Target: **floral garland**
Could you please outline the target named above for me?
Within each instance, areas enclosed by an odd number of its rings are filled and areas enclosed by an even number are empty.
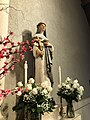
[[[1,88],[0,93],[0,100],[2,100],[11,94],[12,95],[16,94],[19,95],[17,94],[23,92],[23,89],[21,87],[17,87],[13,89],[2,90]],[[21,83],[22,82],[18,82],[17,84]]]
[[[25,88],[23,84],[21,83],[23,82],[18,82],[17,85],[18,86],[13,89],[9,89],[5,90],[0,89],[0,100],[1,100],[5,98],[11,94],[12,95],[16,94],[16,95],[20,96],[22,93],[27,92],[32,89],[32,84],[36,81],[32,78],[31,77],[28,81],[27,85],[26,86]],[[51,92],[52,91],[52,87],[48,86],[47,81],[43,82],[42,81],[41,85],[43,88],[47,88],[47,91]],[[33,91],[34,95],[36,92],[36,91],[34,88]]]

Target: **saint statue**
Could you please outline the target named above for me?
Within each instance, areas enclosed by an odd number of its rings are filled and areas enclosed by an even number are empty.
[[[52,65],[53,53],[52,53],[54,49],[53,45],[51,44],[46,36],[46,24],[42,22],[40,22],[37,26],[37,31],[35,35],[33,37],[34,44],[33,45],[33,55],[35,58],[35,79],[37,84],[38,82],[38,84],[44,81],[47,81],[49,85],[51,85],[53,88],[53,82],[54,84],[53,80],[52,69]]]

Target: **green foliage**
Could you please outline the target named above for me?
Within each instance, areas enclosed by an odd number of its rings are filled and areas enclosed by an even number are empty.
[[[33,113],[39,113],[44,114],[44,112],[52,112],[53,110],[54,108],[55,110],[55,101],[54,101],[52,97],[51,99],[50,92],[52,91],[48,91],[52,89],[49,87],[49,89],[47,85],[47,88],[45,85],[45,88],[42,86],[37,85],[34,83],[31,84],[27,86],[30,86],[30,89],[28,90],[25,88],[24,87],[22,91],[24,92],[19,96],[19,100],[18,104],[17,104],[13,107],[13,111],[17,111],[24,108],[28,108],[26,109]],[[44,86],[44,83],[43,84]]]
[[[73,81],[69,78],[68,78],[64,81],[66,82],[64,82],[60,85],[58,85],[58,90],[57,95],[60,96],[66,100],[66,101],[71,100],[75,100],[77,102],[80,100],[83,94],[84,89],[82,85],[81,87],[80,84],[79,85],[78,80],[73,80]]]

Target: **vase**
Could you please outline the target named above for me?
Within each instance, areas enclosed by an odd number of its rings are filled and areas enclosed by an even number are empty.
[[[68,99],[67,104],[66,113],[68,118],[74,118],[75,116],[74,108],[73,105],[72,100],[69,101]]]
[[[40,113],[36,113],[35,111],[35,113],[33,112],[31,113],[30,114],[30,120],[41,120],[41,114]]]

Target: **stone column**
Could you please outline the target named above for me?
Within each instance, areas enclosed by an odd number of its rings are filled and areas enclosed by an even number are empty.
[[[9,12],[9,9],[6,10],[3,9],[9,6],[9,0],[0,0],[0,10],[1,10],[0,12],[0,35],[2,37],[2,39],[7,36],[8,33],[8,16],[9,14],[6,11],[8,11]],[[0,80],[0,89],[4,89],[4,84],[5,84],[5,77],[2,78],[2,79]],[[3,65],[4,64],[5,58],[4,59],[0,60],[0,69]],[[0,109],[0,120],[3,120],[3,116],[1,115],[1,109]],[[0,45],[0,51],[2,49],[3,45]],[[3,101],[0,101],[0,107]],[[2,10],[1,9],[2,9]]]

